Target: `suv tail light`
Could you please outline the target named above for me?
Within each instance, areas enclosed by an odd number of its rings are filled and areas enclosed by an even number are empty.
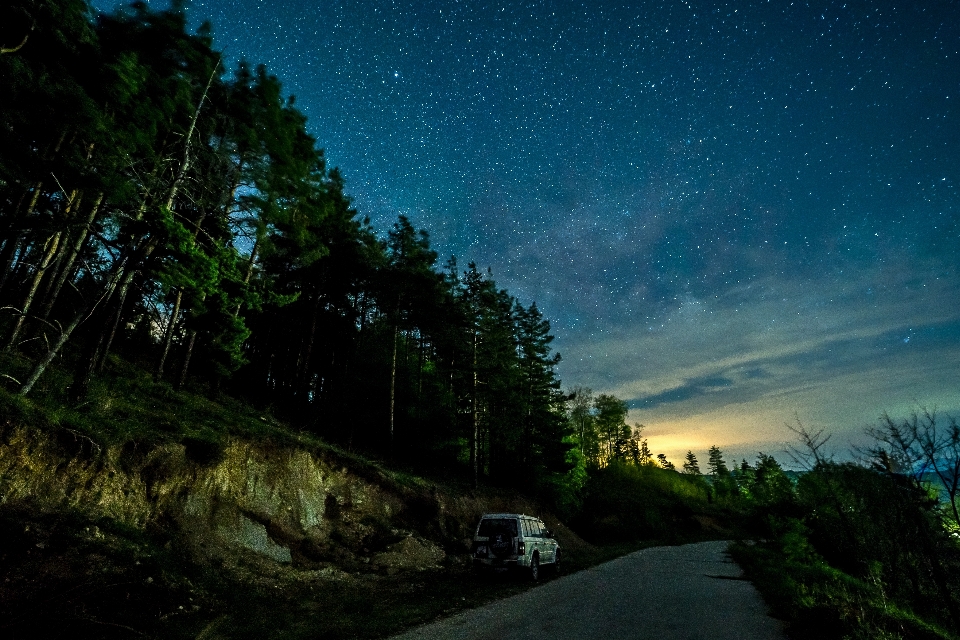
[[[518,555],[525,555],[525,542],[522,538],[518,542]]]

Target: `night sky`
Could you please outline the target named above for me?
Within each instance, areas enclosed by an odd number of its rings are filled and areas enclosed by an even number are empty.
[[[400,213],[428,231],[439,254],[491,268],[495,279],[525,304],[535,301],[553,325],[564,388],[581,385],[629,400],[632,421],[644,423],[651,448],[678,461],[688,448],[702,456],[716,443],[732,458],[781,453],[792,436],[783,424],[796,421],[832,432],[840,455],[884,410],[897,417],[923,406],[960,416],[960,3],[953,1],[821,2],[560,2],[209,0],[190,4],[191,22],[212,21],[216,44],[230,58],[265,64],[295,97],[331,164],[341,168],[356,207],[384,233]]]

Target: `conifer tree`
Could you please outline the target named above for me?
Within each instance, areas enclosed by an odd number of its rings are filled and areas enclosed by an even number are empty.
[[[602,458],[602,466],[606,466],[609,461],[615,458],[622,458],[625,453],[624,449],[630,435],[630,428],[625,421],[628,414],[628,407],[625,402],[610,394],[601,394],[595,398],[594,406],[596,414],[595,421],[597,430],[603,443]]]
[[[729,471],[726,466],[721,449],[715,445],[712,445],[709,450],[709,456],[708,467],[710,470],[710,474],[716,478],[725,477],[729,475]]]
[[[702,475],[696,455],[689,449],[685,456],[685,460],[683,466],[684,473],[697,476]]]

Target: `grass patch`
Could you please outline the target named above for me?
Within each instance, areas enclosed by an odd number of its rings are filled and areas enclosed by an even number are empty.
[[[91,384],[87,397],[79,403],[69,403],[67,391],[72,378],[62,369],[52,365],[27,399],[16,394],[17,382],[28,374],[30,362],[18,354],[0,353],[0,369],[6,377],[0,383],[0,421],[7,425],[27,425],[49,431],[62,431],[86,439],[101,449],[113,446],[144,450],[169,442],[184,443],[189,457],[199,462],[215,462],[229,437],[302,449],[326,459],[349,465],[351,471],[362,477],[397,486],[418,487],[418,480],[408,474],[393,472],[382,465],[329,444],[309,432],[298,430],[272,417],[269,411],[258,409],[226,395],[220,395],[214,399],[188,390],[176,390],[166,381],[156,381],[144,369],[117,356],[111,356],[103,372]]]
[[[450,557],[443,569],[385,575],[370,573],[341,574],[340,579],[320,578],[318,573],[277,570],[249,557],[233,566],[201,565],[182,555],[176,539],[160,528],[144,532],[103,519],[94,522],[75,512],[40,513],[29,505],[0,506],[0,535],[6,542],[0,557],[0,571],[7,581],[0,584],[0,628],[5,638],[68,637],[132,638],[137,637],[169,638],[226,637],[237,639],[380,638],[524,591],[534,586],[524,574],[474,575],[464,558]],[[649,545],[623,544],[585,549],[566,556],[564,573],[587,568]],[[547,570],[541,581],[556,579]]]
[[[788,622],[788,636],[795,639],[856,639],[945,640],[957,637],[888,600],[878,584],[857,579],[820,561],[806,562],[791,559],[778,544],[769,542],[753,544],[737,543],[731,546],[731,555],[743,567],[747,577],[754,583],[775,616]]]

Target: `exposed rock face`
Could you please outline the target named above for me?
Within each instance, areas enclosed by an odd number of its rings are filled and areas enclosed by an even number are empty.
[[[401,485],[386,473],[364,462],[299,448],[231,439],[218,448],[205,443],[168,444],[144,450],[131,446],[102,449],[84,437],[62,429],[52,432],[0,425],[0,505],[28,504],[43,511],[75,510],[93,519],[105,517],[138,529],[157,527],[201,561],[215,560],[230,566],[243,557],[277,568],[289,567],[305,575],[341,580],[358,571],[384,573],[435,568],[445,561],[466,563],[474,528],[483,512],[522,512],[541,516],[554,529],[567,551],[585,543],[535,504],[519,495],[500,492],[445,493],[427,483],[410,480]]]
[[[348,561],[395,536],[390,523],[402,509],[402,498],[378,484],[354,474],[347,467],[302,450],[232,440],[226,444],[215,460],[204,463],[193,460],[182,444],[163,445],[145,453],[115,448],[101,450],[83,439],[59,438],[28,428],[7,428],[0,451],[0,504],[28,501],[45,510],[75,509],[94,517],[108,517],[137,528],[172,519],[181,541],[202,557],[230,556],[245,550],[279,563],[295,563],[307,566],[326,561]],[[432,567],[444,554],[435,544],[425,556],[425,542],[412,551],[414,557],[428,558]],[[420,561],[392,559],[392,565],[405,568],[420,566]]]

